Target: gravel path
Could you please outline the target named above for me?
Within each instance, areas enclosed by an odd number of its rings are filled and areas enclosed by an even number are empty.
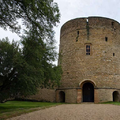
[[[61,105],[54,107],[44,109],[26,114],[16,117],[9,119],[10,120],[120,120],[120,106],[115,105],[101,104],[64,104],[66,105]]]

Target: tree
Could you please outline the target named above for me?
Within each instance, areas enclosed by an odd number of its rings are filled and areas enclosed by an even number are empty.
[[[54,38],[54,33],[53,28],[59,21],[60,15],[57,3],[53,2],[53,0],[0,0],[0,26],[5,29],[8,27],[10,27],[12,31],[17,32],[20,30],[19,27],[18,21],[20,18],[23,22],[24,28],[24,37],[29,34],[34,34],[30,36],[34,38],[31,39],[34,40],[39,44],[42,46],[44,43],[48,46],[54,46],[55,41]],[[22,37],[23,39],[23,34]]]
[[[32,72],[29,76],[29,77],[33,77],[39,87],[43,88],[46,87],[50,88],[55,86],[59,86],[60,83],[59,83],[61,76],[60,76],[62,72],[60,66],[55,66],[52,62],[56,60],[56,56],[57,54],[54,49],[56,48],[52,46],[54,45],[43,43],[41,39],[42,38],[36,38],[35,34],[32,34],[32,32],[28,32],[30,33],[26,36],[24,36],[22,41],[23,47],[23,58],[29,66],[32,66],[34,68],[35,72]],[[33,70],[34,69],[30,70],[33,71]],[[34,38],[35,40],[32,39]],[[34,91],[33,89],[32,91]]]
[[[56,66],[51,63],[51,59],[54,59],[54,55],[50,53],[51,52],[46,49],[50,49],[45,45],[43,50],[41,50],[41,46],[31,39],[31,36],[27,36],[29,37],[25,39],[22,42],[24,46],[22,50],[19,48],[17,43],[13,41],[11,44],[8,40],[9,39],[4,39],[0,41],[0,102],[1,102],[10,97],[15,97],[32,95],[36,93],[37,92],[37,88],[52,88],[55,86],[59,86],[60,82],[61,74],[61,68],[60,66]]]
[[[59,66],[55,66],[52,61],[55,61],[57,54],[55,51],[55,46],[54,33],[53,28],[59,20],[60,14],[59,15],[59,10],[57,4],[52,1],[54,0],[9,0],[1,0],[0,3],[0,26],[5,29],[8,27],[14,32],[19,33],[20,29],[18,21],[20,18],[23,22],[24,28],[25,28],[24,33],[25,34],[21,36],[21,41],[22,47],[20,50],[16,45],[18,44],[14,42],[11,44],[7,41],[2,42],[6,45],[6,51],[3,50],[2,52],[5,56],[5,54],[7,50],[7,55],[3,60],[5,64],[3,68],[2,64],[2,69],[6,68],[7,62],[5,62],[9,60],[7,56],[10,56],[10,70],[11,70],[8,76],[7,75],[3,75],[2,70],[0,77],[1,77],[0,81],[3,80],[0,83],[0,98],[4,98],[2,100],[11,96],[24,96],[31,95],[36,93],[38,87],[53,87],[60,84],[61,71],[61,67]],[[12,52],[10,54],[8,49],[7,46],[10,46],[10,48],[17,51],[15,56]],[[2,96],[4,93],[8,93],[4,97]],[[10,79],[10,74],[12,74]],[[2,59],[2,55],[0,56]],[[10,83],[8,84],[5,83]]]
[[[17,72],[15,68],[15,64],[16,58],[20,55],[18,51],[18,47],[17,43],[13,41],[10,45],[10,43],[7,38],[0,41],[0,101],[4,100],[5,98],[9,98],[7,97],[11,94],[11,90],[13,89],[10,89],[14,86],[15,82],[14,82],[17,78]]]
[[[39,33],[39,36],[44,37],[44,38],[48,36],[48,37],[52,36],[53,28],[53,26],[56,26],[56,23],[59,22],[59,16],[60,18],[59,10],[57,4],[58,3],[54,3],[53,0],[0,0],[0,26],[5,29],[9,26],[14,32],[18,32],[20,29],[20,25],[19,27],[18,21],[20,18],[23,22],[23,24],[28,30],[31,29],[32,29]]]

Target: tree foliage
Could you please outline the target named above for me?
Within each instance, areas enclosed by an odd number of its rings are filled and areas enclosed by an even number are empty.
[[[23,58],[26,62],[31,68],[31,70],[29,67],[28,71],[29,71],[27,76],[30,76],[28,77],[33,78],[32,83],[34,80],[34,85],[36,82],[36,86],[38,87],[45,88],[43,87],[53,88],[55,86],[59,86],[60,83],[59,83],[61,76],[60,76],[62,71],[60,66],[57,66],[53,65],[52,61],[55,61],[56,55],[57,53],[55,51],[53,46],[42,42],[41,38],[37,39],[38,40],[33,40],[34,37],[34,39],[36,38],[32,32],[31,32],[26,36],[24,36],[22,41],[21,41],[23,45],[23,51],[22,49]],[[31,93],[36,89],[32,89]],[[30,79],[26,78],[26,82],[28,80]],[[25,73],[21,75],[26,75],[26,73]],[[28,68],[27,66],[26,68]]]
[[[17,43],[13,41],[11,44],[8,40],[6,40],[4,39],[0,41],[0,101],[2,101],[7,98],[12,97],[26,96],[35,94],[37,92],[37,88],[53,88],[57,86],[59,86],[60,82],[61,74],[61,68],[62,67],[53,65],[50,61],[53,59],[54,59],[54,53],[50,54],[47,49],[49,49],[45,44],[43,50],[41,50],[41,46],[34,41],[32,40],[30,36],[22,41],[23,46],[24,46],[22,50],[19,48]]]
[[[45,87],[50,87],[58,86],[60,83],[61,71],[61,67],[59,66],[55,66],[53,63],[56,59],[57,54],[55,50],[55,44],[53,27],[59,22],[60,13],[59,15],[59,10],[57,5],[58,4],[52,1],[54,0],[1,0],[0,3],[0,26],[6,30],[8,26],[13,32],[20,33],[21,25],[20,27],[19,20],[22,20],[22,24],[24,25],[24,35],[21,36],[21,42],[22,48],[20,49],[17,44],[16,42],[9,43],[8,40],[2,40],[0,43],[0,50],[2,50],[0,56],[1,60],[0,73],[0,96],[1,100],[2,100],[11,96],[22,96],[31,95],[36,93],[38,87],[44,88]],[[2,47],[5,46],[4,48]]]
[[[40,35],[41,37],[45,35],[48,31],[50,32],[54,25],[55,26],[58,21],[59,23],[59,16],[60,18],[59,10],[57,5],[58,4],[52,1],[54,0],[0,0],[0,26],[6,29],[6,27],[8,27],[9,26],[12,30],[16,32],[19,31],[19,25],[17,20],[20,19],[22,19],[24,25],[29,29],[36,29]]]
[[[17,58],[18,60],[19,55],[20,55],[18,51],[18,47],[17,43],[13,41],[11,45],[7,38],[0,41],[0,100],[3,100],[8,97],[11,92],[12,89],[10,88],[14,87],[15,82],[17,78],[17,73],[15,67],[15,62]]]

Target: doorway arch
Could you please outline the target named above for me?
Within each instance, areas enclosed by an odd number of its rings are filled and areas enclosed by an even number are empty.
[[[118,91],[114,91],[113,94],[113,102],[119,102],[119,92]]]
[[[65,102],[65,92],[61,91],[59,93],[59,101],[61,102]]]
[[[82,94],[83,102],[94,102],[94,87],[92,83],[88,82],[87,82],[83,84],[82,90]]]

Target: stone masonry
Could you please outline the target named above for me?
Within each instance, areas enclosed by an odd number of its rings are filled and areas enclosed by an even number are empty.
[[[87,18],[79,18],[71,20],[67,22],[63,25],[61,29],[60,42],[60,52],[59,63],[62,67],[63,73],[61,81],[61,85],[56,91],[56,101],[59,102],[75,103],[88,102],[93,102],[95,103],[109,101],[119,101],[120,83],[120,50],[119,52],[120,44],[120,23],[112,19],[101,17],[89,17]]]

